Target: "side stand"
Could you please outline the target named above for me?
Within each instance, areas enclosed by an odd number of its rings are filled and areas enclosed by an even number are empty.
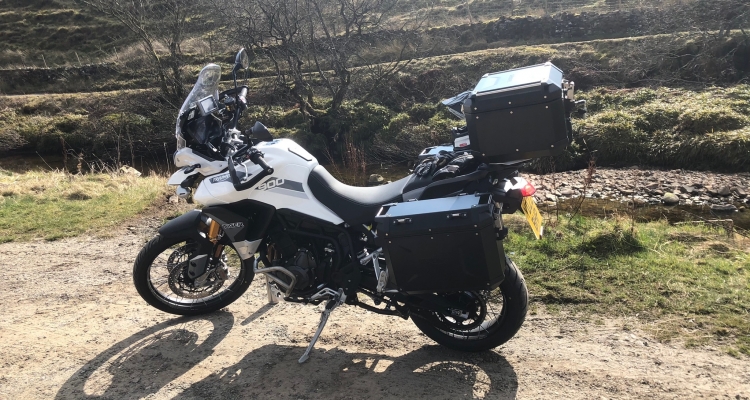
[[[322,313],[318,328],[306,350],[298,362],[301,364],[309,359],[309,355],[324,328],[331,313],[334,309],[345,302],[347,296],[343,293],[343,289],[339,289],[339,293],[326,303],[325,309]]]

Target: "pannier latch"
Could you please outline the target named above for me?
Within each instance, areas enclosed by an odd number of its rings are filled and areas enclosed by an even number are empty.
[[[404,218],[402,219],[396,219],[393,221],[395,225],[405,224],[413,222],[411,218]]]
[[[466,218],[468,214],[464,213],[454,213],[456,214],[451,214],[447,215],[448,220],[449,219],[462,218]]]

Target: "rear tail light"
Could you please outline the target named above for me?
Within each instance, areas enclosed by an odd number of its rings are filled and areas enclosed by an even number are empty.
[[[532,184],[527,182],[526,185],[521,188],[521,193],[523,197],[529,197],[535,194],[536,190]]]

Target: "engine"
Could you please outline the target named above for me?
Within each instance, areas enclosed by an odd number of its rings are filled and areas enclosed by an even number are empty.
[[[271,235],[272,243],[268,245],[266,257],[273,267],[281,267],[292,273],[296,278],[295,290],[303,290],[314,284],[318,264],[313,252],[304,247],[300,247],[291,239],[289,235],[282,231]],[[276,272],[274,276],[291,285],[291,278],[285,274]]]

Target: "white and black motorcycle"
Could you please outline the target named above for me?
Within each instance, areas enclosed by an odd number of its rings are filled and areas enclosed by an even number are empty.
[[[501,345],[514,336],[525,319],[528,302],[527,288],[519,269],[503,252],[503,241],[508,232],[501,215],[522,209],[537,234],[541,234],[541,218],[531,196],[535,189],[517,174],[518,161],[495,162],[507,158],[490,149],[474,121],[492,117],[494,111],[473,115],[470,111],[481,111],[482,83],[474,89],[444,103],[467,120],[467,127],[454,130],[455,146],[428,148],[412,176],[377,187],[351,187],[338,181],[306,150],[290,139],[275,139],[259,121],[245,134],[235,128],[246,107],[247,86],[237,86],[236,72],[248,66],[246,51],[241,50],[236,58],[234,88],[219,94],[220,66],[212,64],[205,66],[179,113],[176,128],[178,149],[174,156],[175,165],[182,168],[168,180],[182,198],[191,195],[204,207],[169,221],[140,251],[134,265],[134,283],[141,297],[157,309],[174,314],[190,315],[214,312],[236,301],[247,289],[256,274],[264,274],[270,303],[282,300],[315,305],[327,301],[319,326],[300,362],[306,361],[331,312],[344,303],[382,314],[412,319],[422,332],[445,347],[466,351],[482,351]],[[555,98],[546,108],[564,106],[566,138],[555,143],[563,149],[568,139],[572,87],[562,87],[551,80],[544,91]],[[513,156],[524,159],[545,154],[511,141]],[[515,95],[513,90],[484,94],[485,98]],[[543,75],[560,70],[545,63]],[[484,146],[467,145],[474,141],[483,142]],[[495,127],[501,121],[487,122]]]

